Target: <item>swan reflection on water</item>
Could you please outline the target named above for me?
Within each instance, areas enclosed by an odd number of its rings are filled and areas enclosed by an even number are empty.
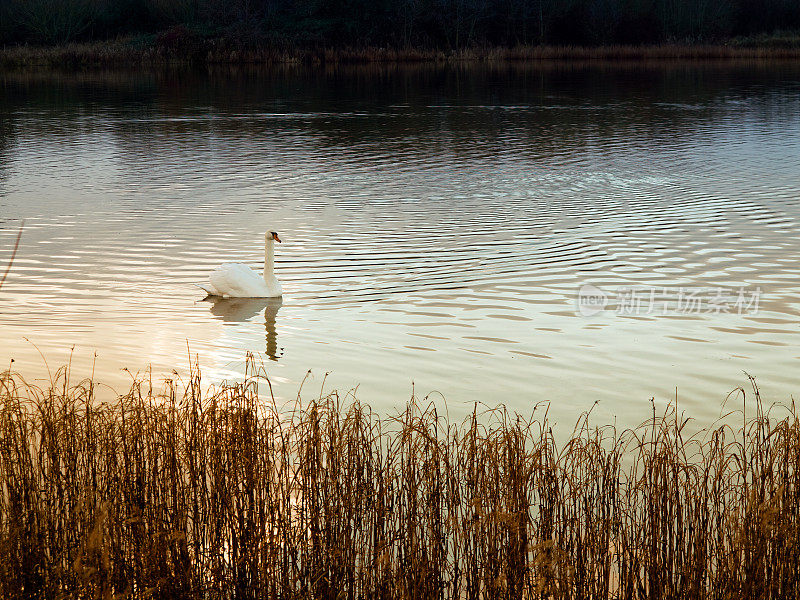
[[[249,321],[263,310],[266,333],[266,353],[270,360],[277,361],[283,354],[283,348],[278,348],[277,343],[276,320],[277,314],[282,304],[282,298],[222,298],[218,296],[209,296],[203,300],[212,303],[211,314],[225,322],[245,322]]]

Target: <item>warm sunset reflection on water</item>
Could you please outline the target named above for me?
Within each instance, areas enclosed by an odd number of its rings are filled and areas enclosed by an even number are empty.
[[[359,386],[358,396],[380,410],[399,406],[412,394],[442,393],[454,414],[469,410],[475,401],[527,411],[539,400],[553,400],[556,419],[569,422],[599,399],[598,412],[627,423],[646,417],[651,395],[664,402],[677,392],[686,411],[705,420],[717,416],[726,393],[746,381],[743,370],[756,376],[769,400],[787,400],[797,389],[800,283],[800,64],[694,64],[610,68],[510,67],[289,70],[275,72],[14,74],[0,75],[0,259],[7,257],[22,218],[26,223],[20,255],[0,296],[1,359],[31,378],[47,376],[39,351],[55,369],[72,354],[76,372],[124,389],[132,372],[152,364],[154,373],[186,372],[190,353],[198,355],[209,383],[241,374],[246,350],[262,357],[279,400],[292,400],[304,380],[304,392]],[[576,293],[587,282],[609,291],[627,287],[761,289],[758,312],[619,316],[609,310],[588,319],[576,314]],[[280,231],[276,270],[285,290],[282,301],[207,301],[195,287],[220,261],[242,261],[260,269],[263,231]]]

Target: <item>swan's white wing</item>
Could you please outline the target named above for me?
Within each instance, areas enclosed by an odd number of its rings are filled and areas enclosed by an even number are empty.
[[[217,268],[210,276],[209,280],[212,287],[219,295],[233,297],[264,297],[268,295],[263,278],[247,266],[239,263],[226,263]]]

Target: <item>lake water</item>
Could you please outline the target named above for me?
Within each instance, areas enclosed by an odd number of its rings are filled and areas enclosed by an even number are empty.
[[[352,67],[324,70],[303,69],[0,74],[0,261],[5,265],[22,219],[26,221],[19,254],[0,296],[0,361],[39,381],[48,375],[40,351],[53,370],[72,356],[77,376],[91,374],[120,391],[131,380],[127,372],[152,367],[155,374],[186,373],[190,352],[198,357],[208,383],[240,375],[247,350],[263,358],[278,399],[293,399],[304,379],[303,396],[358,387],[357,396],[382,412],[404,404],[411,394],[446,400],[451,413],[462,414],[478,402],[528,413],[535,403],[549,399],[555,419],[569,423],[599,400],[598,413],[626,425],[647,416],[652,396],[662,403],[677,395],[686,412],[703,420],[717,416],[726,394],[755,375],[768,401],[786,401],[798,391],[800,350],[800,63],[749,63],[609,65]],[[204,301],[198,283],[219,263],[234,260],[261,269],[264,230],[280,232],[275,269],[285,291],[282,301]]]

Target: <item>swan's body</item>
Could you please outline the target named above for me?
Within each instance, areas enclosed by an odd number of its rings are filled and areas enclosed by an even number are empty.
[[[282,296],[282,288],[274,274],[274,241],[280,242],[277,233],[270,231],[265,236],[265,255],[263,277],[248,266],[240,263],[224,263],[210,274],[208,284],[199,286],[211,296],[235,298],[273,298]]]

